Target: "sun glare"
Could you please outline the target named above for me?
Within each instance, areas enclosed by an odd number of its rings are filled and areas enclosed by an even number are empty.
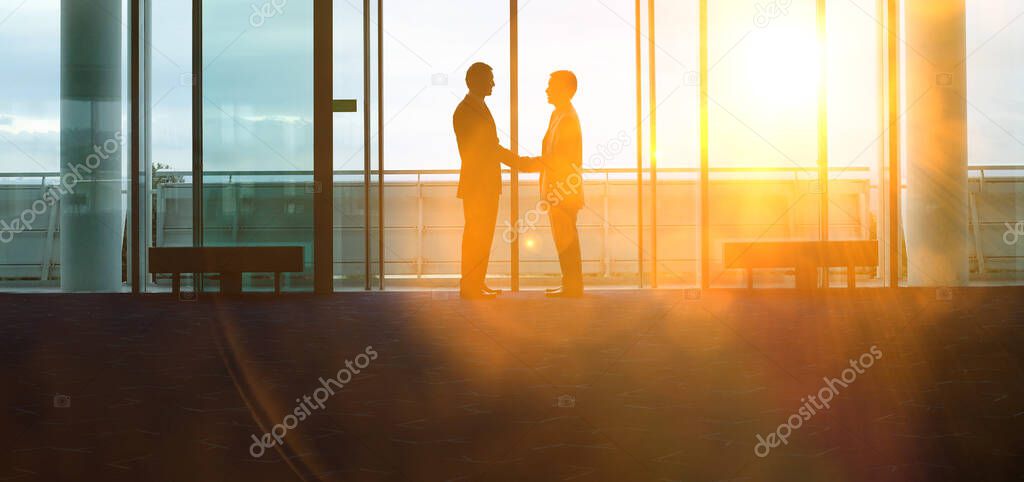
[[[751,92],[760,106],[775,111],[802,111],[812,107],[817,101],[819,55],[818,44],[813,30],[792,28],[785,28],[780,26],[766,29],[757,33],[756,37],[749,40],[753,45],[746,50],[745,76]]]
[[[723,59],[711,82],[712,108],[722,106],[710,115],[711,140],[715,166],[748,168],[771,166],[790,167],[794,165],[813,166],[817,161],[817,132],[820,52],[815,25],[812,18],[808,21],[780,22],[742,36],[731,53],[721,53]]]

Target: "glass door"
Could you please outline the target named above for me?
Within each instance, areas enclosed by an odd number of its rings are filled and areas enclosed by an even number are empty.
[[[333,290],[364,290],[379,286],[378,244],[379,200],[374,179],[379,157],[378,146],[372,139],[377,139],[378,100],[375,79],[377,61],[374,48],[379,31],[377,2],[358,0],[333,0],[325,3],[332,9],[330,29],[332,37],[330,55],[318,54],[318,62],[327,62],[323,68],[330,76],[329,88],[317,102],[330,102],[331,110],[324,115],[331,123],[331,129],[318,130],[318,135],[330,136],[329,158],[321,166],[331,174],[323,177],[332,191],[325,198],[330,200],[331,220],[322,226],[324,232],[329,232],[330,245],[325,244],[324,254],[331,277],[330,284]]]

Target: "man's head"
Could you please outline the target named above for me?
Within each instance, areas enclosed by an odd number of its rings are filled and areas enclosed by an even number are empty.
[[[558,106],[565,105],[571,102],[577,90],[577,77],[570,71],[565,70],[561,71],[557,71],[551,74],[547,90],[548,102],[553,105]]]
[[[478,62],[471,65],[467,71],[466,76],[466,83],[470,93],[479,97],[485,97],[491,95],[495,85],[493,71],[492,67],[482,62]]]

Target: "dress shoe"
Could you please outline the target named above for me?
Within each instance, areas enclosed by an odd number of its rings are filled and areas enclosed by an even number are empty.
[[[561,287],[554,290],[546,291],[545,296],[553,298],[578,298],[583,296],[583,288],[569,288]]]
[[[460,296],[462,299],[473,300],[486,300],[495,299],[497,296],[497,294],[492,292],[487,292],[481,289],[476,290],[468,291],[460,291]]]
[[[502,292],[502,290],[498,289],[497,290],[493,289],[490,288],[485,285],[486,286],[483,286],[481,290],[485,293],[497,295],[500,295]]]

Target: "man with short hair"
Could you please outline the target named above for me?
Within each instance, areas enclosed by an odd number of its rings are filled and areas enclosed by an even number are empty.
[[[486,287],[485,281],[498,213],[499,199],[502,189],[501,162],[513,167],[517,160],[513,153],[500,145],[494,119],[485,102],[485,98],[491,95],[495,85],[493,71],[489,65],[477,62],[470,66],[465,77],[469,92],[456,109],[453,118],[453,123],[461,161],[461,165],[457,196],[462,199],[465,223],[462,240],[462,248],[460,295],[466,299],[493,299],[499,292]]]
[[[542,153],[541,157],[523,158],[519,161],[523,171],[540,171],[540,191],[541,201],[549,205],[548,213],[562,273],[562,287],[547,290],[547,297],[580,297],[583,293],[582,259],[577,224],[578,213],[584,205],[582,169],[582,135],[580,122],[572,101],[577,91],[578,82],[575,74],[569,71],[558,71],[551,74],[547,91],[548,102],[554,106],[547,131],[542,144]]]

